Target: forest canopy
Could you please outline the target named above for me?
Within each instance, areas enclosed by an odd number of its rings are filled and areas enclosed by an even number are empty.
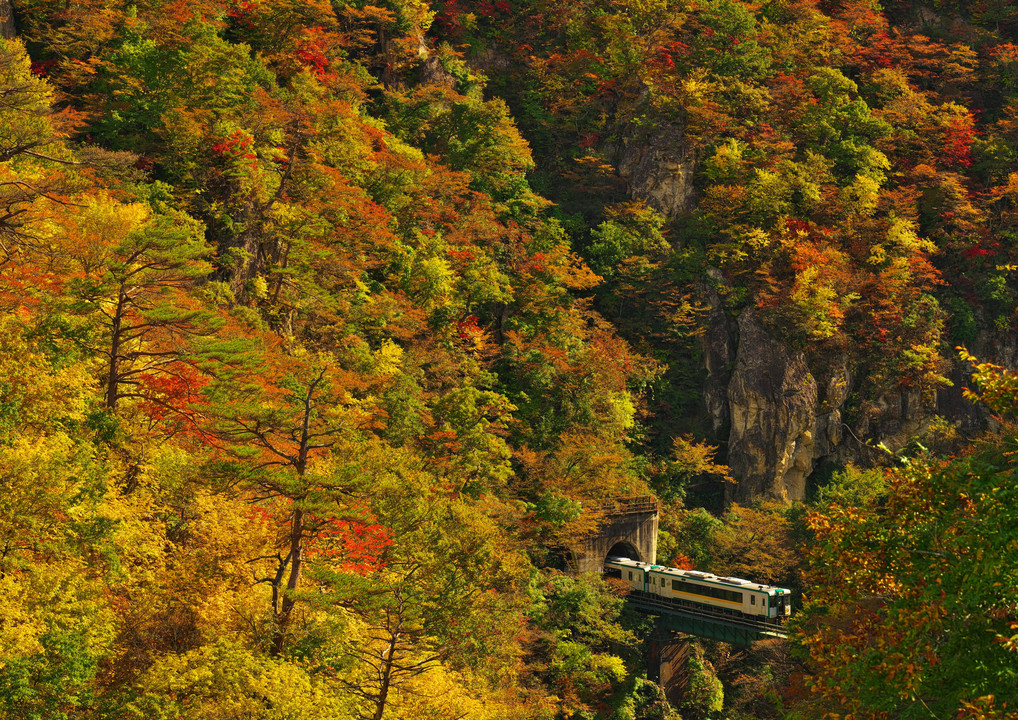
[[[383,0],[378,4],[335,0],[0,0],[0,590],[0,716],[16,719],[265,718],[662,720],[732,718],[1016,718],[1018,698],[1014,474],[1018,282],[1018,7],[1009,2],[634,0]],[[748,651],[690,639],[682,691],[668,695],[647,674],[654,620],[634,611],[619,588],[596,574],[576,575],[574,548],[598,527],[605,502],[652,494],[660,504],[659,556],[640,559],[791,587],[797,612],[788,641]]]

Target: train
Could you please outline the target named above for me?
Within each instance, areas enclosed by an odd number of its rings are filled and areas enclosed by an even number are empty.
[[[603,571],[605,575],[623,581],[633,590],[666,599],[678,605],[705,609],[710,612],[739,616],[744,619],[780,624],[791,615],[791,590],[731,577],[722,577],[709,573],[649,564],[622,557],[608,557],[604,564]]]

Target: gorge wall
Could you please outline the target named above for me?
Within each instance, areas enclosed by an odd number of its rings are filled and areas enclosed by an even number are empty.
[[[733,317],[707,279],[699,287],[700,301],[708,308],[699,345],[706,375],[702,403],[717,442],[736,482],[725,487],[725,501],[746,504],[765,499],[789,503],[805,498],[809,476],[823,463],[870,465],[886,462],[937,417],[973,432],[984,421],[975,407],[961,395],[968,374],[956,361],[946,376],[954,385],[937,390],[935,403],[913,388],[866,398],[864,369],[853,367],[848,355],[819,358],[791,350],[763,327],[750,306]],[[671,220],[696,207],[696,193],[693,182],[696,160],[677,127],[667,126],[641,141],[623,141],[610,152],[619,177],[627,183],[632,198],[641,199]],[[984,334],[974,345],[979,355],[1012,367],[1018,354],[1008,343]]]

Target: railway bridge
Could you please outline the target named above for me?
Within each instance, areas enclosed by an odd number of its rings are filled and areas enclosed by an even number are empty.
[[[628,604],[640,612],[656,616],[653,630],[647,640],[645,655],[648,678],[659,684],[670,702],[680,703],[689,691],[689,635],[716,640],[745,648],[760,641],[785,639],[787,635],[783,627],[710,612],[706,610],[677,606],[667,599],[634,590],[627,597]]]
[[[648,593],[633,591],[627,596],[627,602],[635,609],[643,613],[657,616],[657,629],[664,631],[676,632],[725,642],[745,648],[756,641],[788,637],[785,629],[781,625],[743,618],[719,612],[711,612],[709,608],[697,607],[680,603]]]
[[[785,629],[779,625],[758,621],[691,603],[632,590],[625,599],[634,610],[655,617],[654,630],[646,640],[646,657],[647,677],[659,683],[670,701],[679,702],[688,693],[689,673],[689,634],[745,648],[757,642],[786,638]],[[597,515],[597,529],[570,549],[570,563],[575,572],[601,572],[607,558],[613,556],[654,563],[658,552],[658,500],[651,495],[620,498],[584,509]]]
[[[594,506],[587,507],[584,511],[598,516],[597,529],[570,549],[573,568],[577,573],[600,572],[607,556],[624,557],[643,562],[654,563],[656,558],[659,505],[655,497],[648,495],[616,498]],[[637,611],[656,616],[659,631],[692,635],[726,642],[740,646],[747,646],[757,641],[785,637],[784,630],[771,624],[757,623],[727,614],[711,612],[701,606],[679,603],[647,593],[632,591],[626,599]]]
[[[711,609],[702,605],[662,597],[633,589],[626,597],[628,604],[638,611],[655,617],[654,629],[646,645],[648,677],[660,684],[669,700],[680,701],[687,691],[688,677],[689,635],[725,642],[746,648],[755,642],[785,638],[786,634],[783,627]],[[653,495],[619,498],[584,509],[597,517],[597,529],[570,549],[570,563],[576,573],[600,572],[607,557],[614,556],[652,563],[656,560],[659,505]]]

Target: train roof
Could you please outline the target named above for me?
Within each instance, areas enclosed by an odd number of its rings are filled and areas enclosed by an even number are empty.
[[[606,562],[612,562],[616,563],[644,569],[651,569],[663,567],[630,559],[621,557],[609,556],[606,560]]]
[[[788,589],[762,584],[739,578],[718,576],[711,573],[676,568],[650,564],[624,558],[609,556],[606,561],[638,568],[653,572],[684,577],[712,584],[718,584],[768,592],[773,590],[777,594],[791,594]]]

